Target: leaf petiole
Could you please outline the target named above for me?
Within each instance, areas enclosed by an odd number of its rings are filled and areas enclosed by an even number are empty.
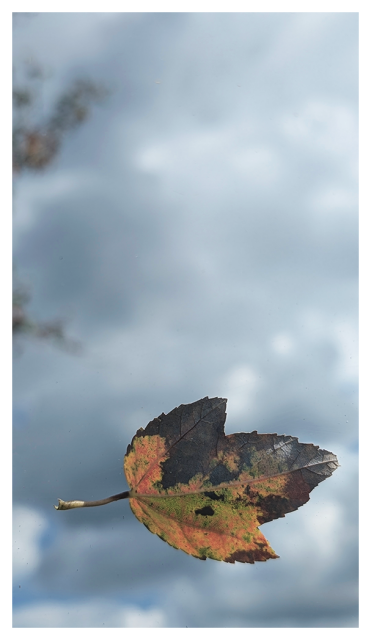
[[[119,500],[129,498],[130,492],[125,490],[124,492],[108,497],[108,498],[96,501],[81,501],[77,500],[71,501],[65,501],[61,499],[58,499],[58,505],[53,507],[57,510],[67,510],[75,508],[92,507],[100,506]]]

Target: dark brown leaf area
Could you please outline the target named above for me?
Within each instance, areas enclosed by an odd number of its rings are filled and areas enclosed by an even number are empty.
[[[206,474],[211,461],[218,452],[218,444],[224,437],[224,426],[226,418],[226,400],[217,398],[206,398],[197,402],[186,405],[180,405],[168,414],[162,414],[150,422],[140,436],[149,435],[158,435],[166,440],[166,446],[171,452],[171,456],[161,465],[163,473],[161,484],[164,489],[168,489],[178,483],[187,484],[192,477],[198,473]]]

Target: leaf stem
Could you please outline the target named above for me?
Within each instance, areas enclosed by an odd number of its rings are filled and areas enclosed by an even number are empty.
[[[66,510],[76,508],[101,506],[118,500],[125,499],[129,497],[130,493],[128,490],[123,492],[109,497],[108,498],[96,501],[81,501],[77,500],[71,501],[64,501],[58,498],[58,506],[54,505],[55,510]]]

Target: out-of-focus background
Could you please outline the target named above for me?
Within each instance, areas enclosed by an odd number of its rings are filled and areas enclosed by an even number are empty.
[[[354,627],[358,625],[358,540],[357,517],[358,368],[357,363],[358,267],[358,17],[356,13],[37,13],[14,15],[14,523],[14,627]],[[121,462],[134,432],[160,414],[208,395],[228,397],[226,433],[254,430],[292,435],[337,453],[341,467],[314,490],[307,506],[261,528],[281,559],[251,565],[202,562],[168,546],[134,519],[127,500],[96,509],[55,512],[56,498],[96,500],[127,489]]]

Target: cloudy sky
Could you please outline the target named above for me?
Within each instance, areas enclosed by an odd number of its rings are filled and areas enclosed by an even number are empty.
[[[63,318],[67,335],[83,343],[78,355],[45,341],[26,339],[16,343],[14,363],[14,627],[354,627],[358,625],[357,569],[358,371],[357,359],[358,259],[358,18],[356,13],[132,14],[37,14],[17,18],[14,28],[14,67],[20,83],[25,62],[33,60],[42,66],[45,78],[38,83],[39,100],[31,117],[42,122],[59,96],[79,77],[105,84],[110,93],[81,127],[66,135],[57,158],[42,172],[24,172],[15,179],[14,260],[17,276],[30,291],[29,315],[41,322]],[[280,558],[252,565],[200,561],[168,546],[136,520],[126,500],[93,510],[54,511],[57,498],[95,500],[128,489],[121,462],[134,432],[159,414],[206,396],[228,397],[226,432],[253,431],[293,435],[337,454],[341,467],[312,493],[308,505],[261,528]]]

